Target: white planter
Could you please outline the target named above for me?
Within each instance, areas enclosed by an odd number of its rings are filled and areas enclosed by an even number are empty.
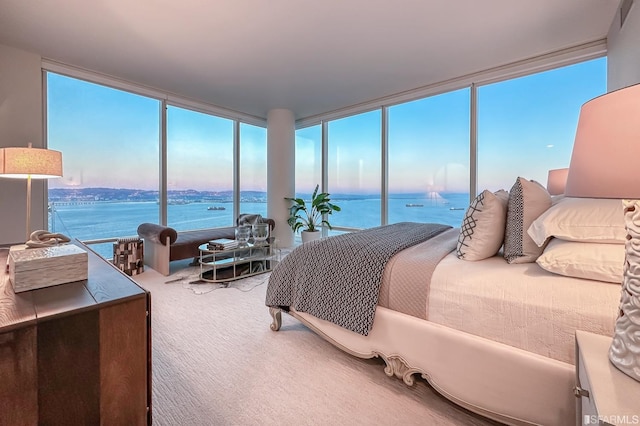
[[[322,238],[321,237],[321,232],[319,231],[301,231],[301,238],[303,243],[304,243]]]

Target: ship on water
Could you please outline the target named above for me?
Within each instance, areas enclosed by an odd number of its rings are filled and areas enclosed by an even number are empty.
[[[423,204],[419,204],[409,203],[405,205],[407,206],[405,207],[424,207],[424,205]]]
[[[226,208],[222,206],[209,206],[207,209],[207,210],[214,211],[226,210]]]

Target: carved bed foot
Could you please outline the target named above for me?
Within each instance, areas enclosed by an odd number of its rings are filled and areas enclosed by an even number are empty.
[[[269,312],[272,317],[273,320],[270,326],[271,330],[273,331],[277,331],[280,329],[282,322],[281,312],[282,312],[280,308],[270,307],[269,308]]]
[[[411,386],[416,382],[413,375],[420,372],[420,371],[407,365],[407,363],[401,357],[397,356],[386,357],[382,355],[380,355],[386,363],[386,366],[384,370],[387,376],[391,377],[395,375],[398,378],[403,380],[406,385]]]

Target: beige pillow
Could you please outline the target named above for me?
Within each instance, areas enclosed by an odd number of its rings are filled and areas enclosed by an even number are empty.
[[[507,210],[507,217],[505,233],[504,256],[508,263],[527,263],[534,262],[544,249],[537,245],[527,233],[528,228],[537,218],[551,206],[551,197],[547,190],[538,182],[518,177],[510,191]]]
[[[591,243],[568,241],[552,238],[546,247],[543,253],[536,261],[539,266],[550,272],[566,276],[621,284],[623,277],[623,267],[625,259],[625,248],[624,244]]]
[[[494,256],[503,244],[508,197],[508,192],[503,190],[493,193],[488,190],[483,190],[470,204],[465,214],[461,227],[457,245],[457,255],[460,259],[472,261],[482,260]]]
[[[529,236],[540,246],[544,245],[546,240],[553,237],[569,241],[624,244],[626,236],[622,200],[616,199],[579,198],[564,197],[536,219],[528,230]]]

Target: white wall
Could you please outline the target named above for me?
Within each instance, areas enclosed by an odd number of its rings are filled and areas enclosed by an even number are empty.
[[[621,29],[620,24],[620,9],[614,19],[610,28],[607,39],[608,57],[608,72],[607,90],[611,91],[635,84],[640,83],[640,0],[635,0]]]
[[[41,59],[39,55],[6,46],[0,44],[0,147],[17,146],[26,146],[30,142],[36,147],[43,147],[43,116]],[[26,180],[8,179],[0,179],[0,245],[26,242]],[[32,211],[31,224],[33,229],[46,229],[45,218],[45,197],[43,181],[33,181]]]

